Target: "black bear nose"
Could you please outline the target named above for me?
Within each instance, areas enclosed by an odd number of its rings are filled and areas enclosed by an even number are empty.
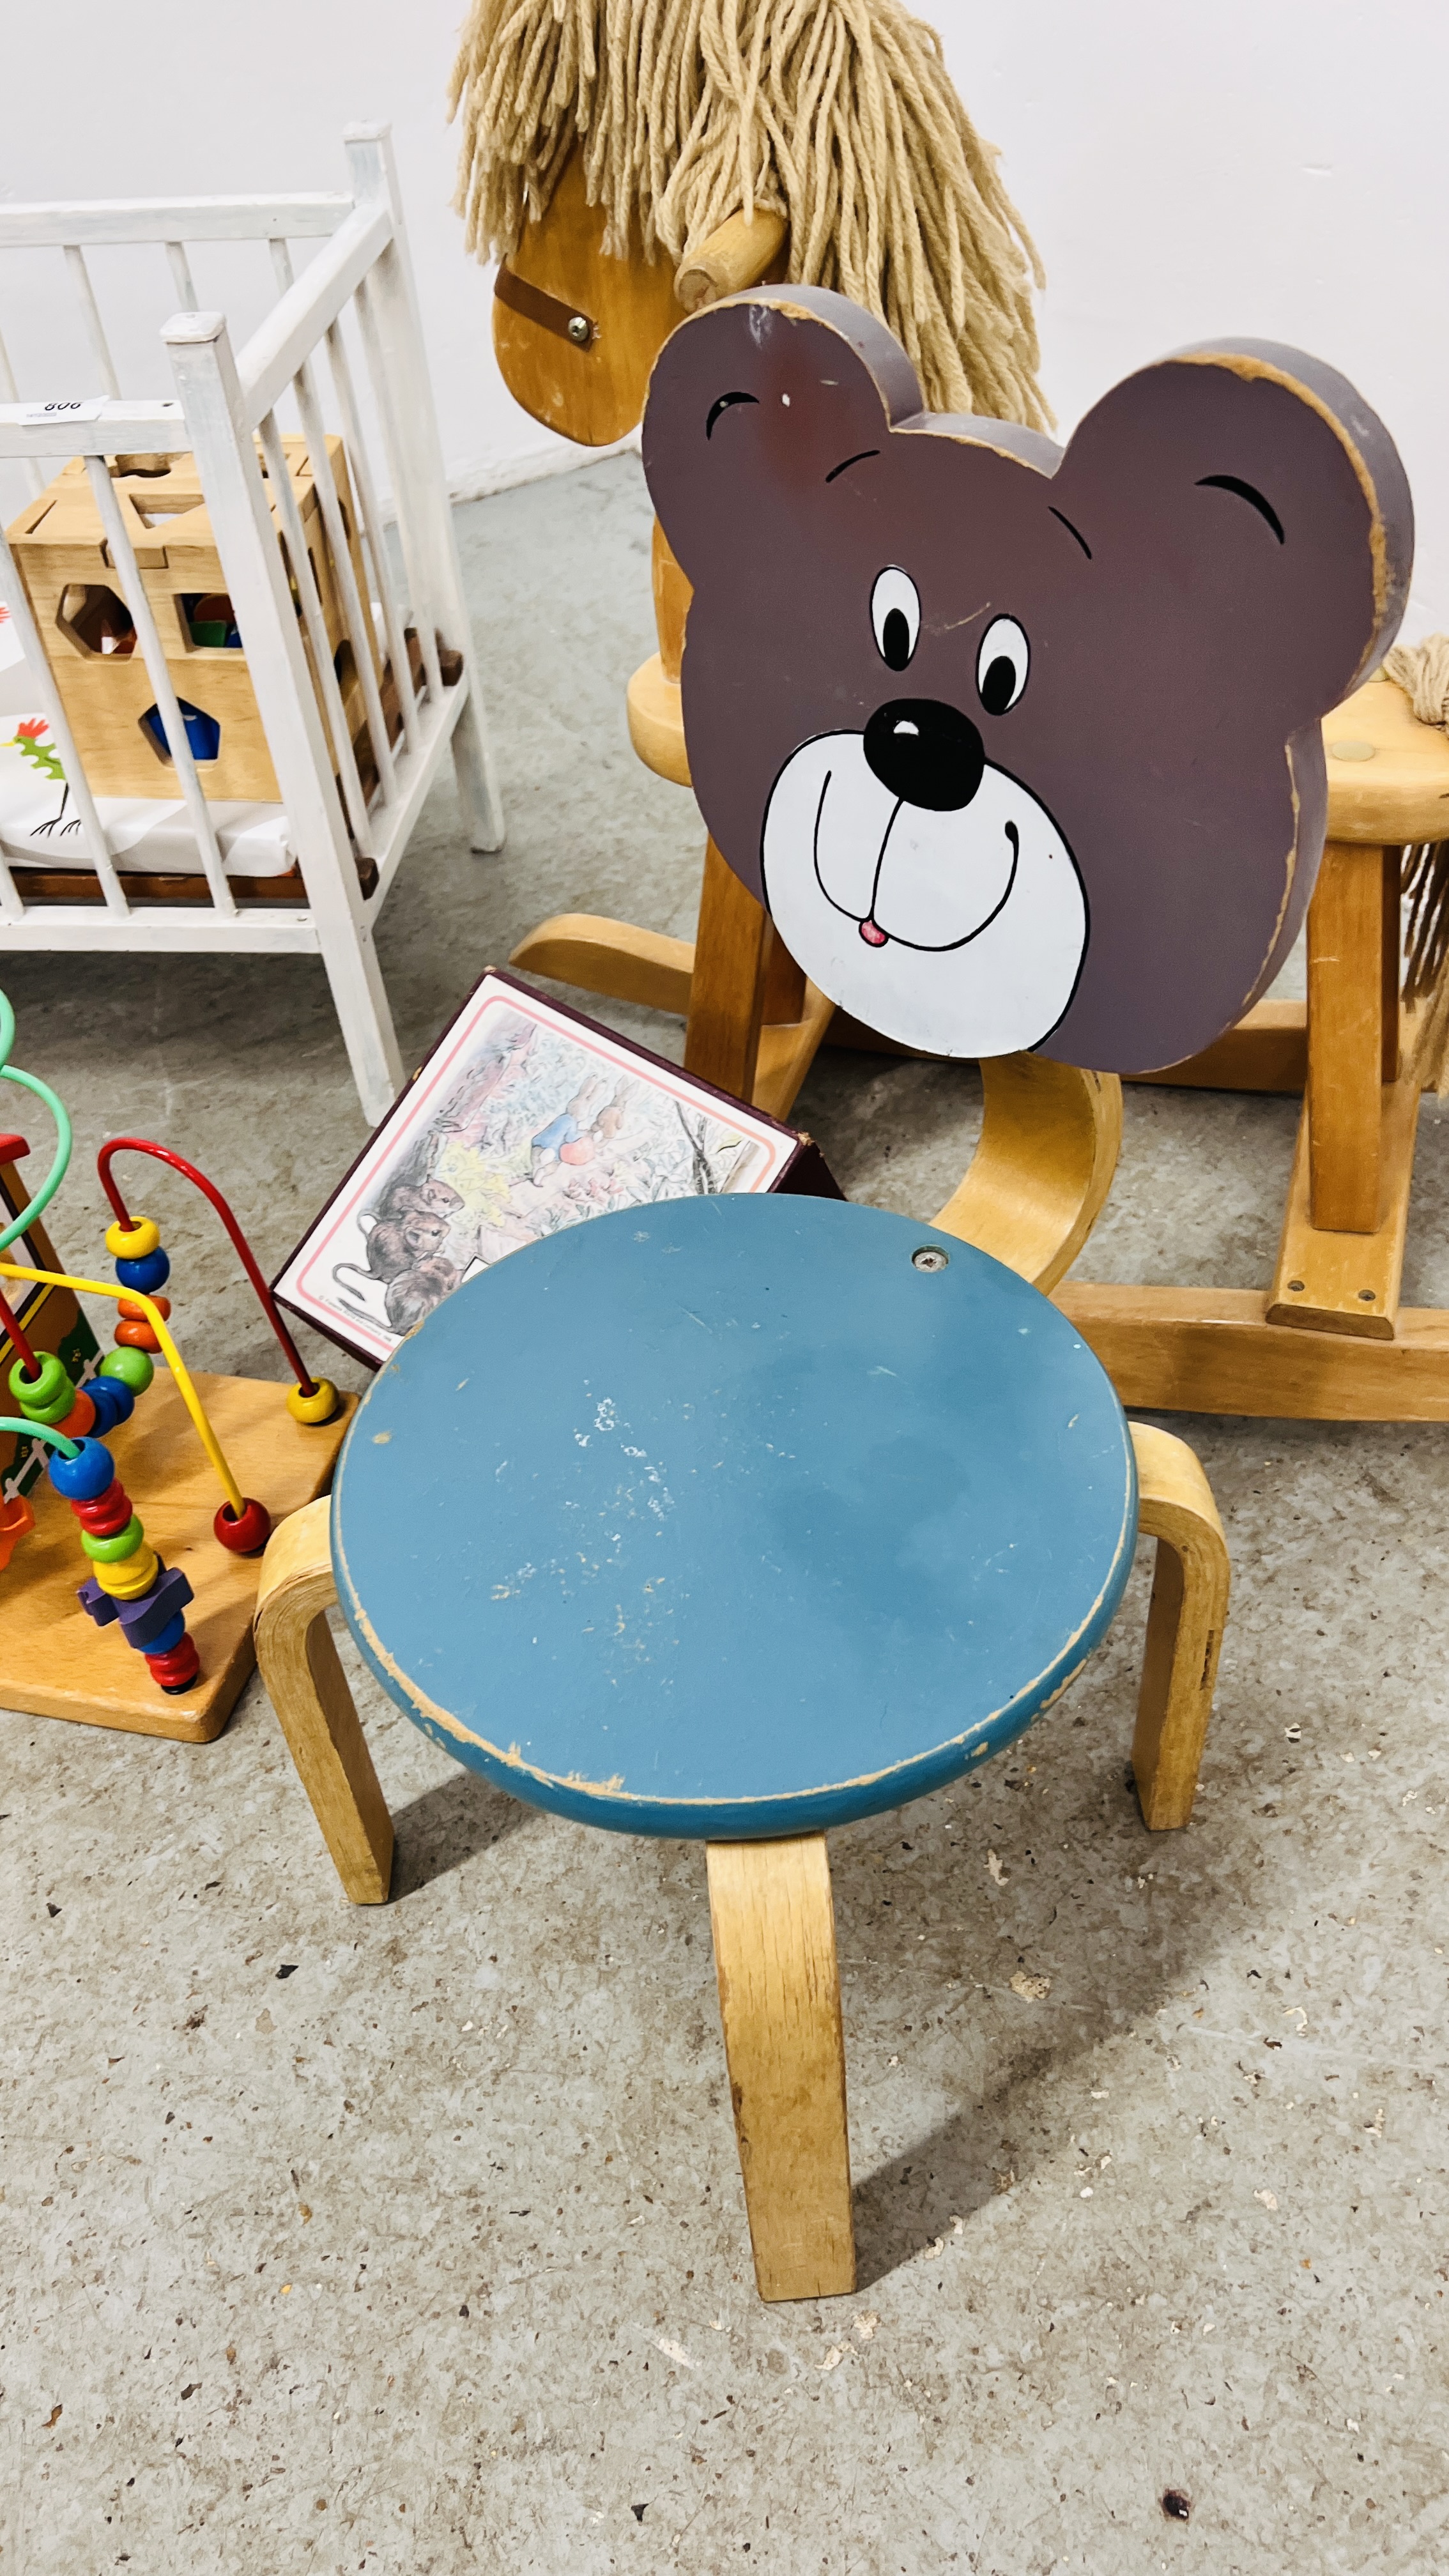
[[[880,706],[865,726],[864,748],[868,766],[888,791],[908,803],[933,811],[955,811],[969,804],[978,790],[985,765],[984,743],[975,724],[957,708],[936,700],[900,699]]]

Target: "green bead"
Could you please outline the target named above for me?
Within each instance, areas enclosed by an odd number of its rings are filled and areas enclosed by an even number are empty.
[[[110,1537],[98,1537],[83,1529],[80,1534],[83,1550],[93,1560],[108,1564],[122,1561],[136,1552],[145,1537],[140,1516],[134,1515],[122,1531]]]
[[[29,1418],[41,1421],[59,1421],[74,1405],[75,1391],[73,1382],[59,1357],[52,1353],[37,1354],[41,1369],[38,1379],[28,1379],[23,1362],[17,1360],[10,1373],[9,1384],[11,1395]]]
[[[137,1395],[143,1394],[151,1384],[154,1374],[153,1361],[148,1353],[136,1347],[123,1346],[113,1350],[101,1363],[99,1373],[123,1381]]]

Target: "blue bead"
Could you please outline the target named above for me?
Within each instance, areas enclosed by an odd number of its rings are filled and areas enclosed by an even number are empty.
[[[117,1259],[115,1265],[116,1275],[120,1285],[130,1291],[153,1296],[163,1288],[171,1273],[171,1264],[164,1250],[159,1250],[136,1259]]]
[[[105,1438],[122,1422],[129,1419],[134,1409],[135,1399],[131,1388],[120,1380],[101,1376],[99,1372],[84,1388],[95,1410],[94,1437]]]
[[[49,1457],[48,1470],[53,1487],[69,1501],[96,1500],[108,1490],[115,1477],[114,1463],[102,1440],[88,1435],[77,1444],[78,1454],[70,1460],[57,1450]]]
[[[150,1655],[167,1654],[180,1644],[186,1634],[187,1625],[184,1610],[171,1619],[160,1632],[148,1639],[142,1651]]]

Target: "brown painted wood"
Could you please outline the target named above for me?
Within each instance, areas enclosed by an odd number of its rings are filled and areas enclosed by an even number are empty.
[[[1424,1422],[1449,1420],[1449,1311],[1401,1307],[1393,1342],[1269,1324],[1266,1293],[1209,1288],[1114,1286],[1071,1280],[1055,1290],[1054,1298],[1103,1361],[1125,1405],[1149,1411],[1193,1411],[1263,1418]]]
[[[256,1616],[256,1650],[263,1681],[346,1894],[353,1903],[384,1903],[388,1898],[394,1842],[393,1826],[325,1616],[336,1599],[330,1548],[330,1502],[324,1497],[298,1512],[273,1535],[262,1564]]]
[[[844,2054],[833,1909],[825,1837],[816,1835],[784,1840],[708,1845],[707,1858],[712,1927],[726,2057],[759,2293],[767,2301],[847,2295],[855,2286]]]
[[[220,1733],[255,1660],[251,1629],[262,1561],[229,1555],[212,1535],[212,1520],[222,1495],[169,1372],[159,1367],[151,1387],[107,1442],[152,1544],[191,1581],[195,1598],[186,1618],[201,1657],[201,1679],[183,1697],[168,1697],[152,1680],[142,1656],[128,1647],[115,1626],[99,1631],[77,1603],[77,1590],[87,1571],[73,1515],[44,1477],[30,1493],[37,1527],[17,1548],[4,1579],[0,1627],[0,1706],[187,1742],[208,1742]],[[332,1424],[308,1428],[292,1420],[283,1384],[197,1373],[195,1384],[243,1492],[264,1502],[278,1523],[326,1489],[356,1398],[348,1395]]]
[[[1311,1223],[1325,1231],[1373,1234],[1379,1225],[1383,966],[1382,854],[1378,848],[1329,844],[1308,914],[1308,1060],[1309,1184]]]
[[[1185,1827],[1191,1816],[1229,1604],[1230,1564],[1220,1517],[1202,1465],[1188,1445],[1156,1425],[1131,1425],[1139,1478],[1141,1532],[1158,1542],[1132,1759],[1133,1775],[1144,1821],[1153,1831]]]
[[[695,944],[600,916],[562,913],[542,921],[509,955],[511,968],[559,981],[579,989],[686,1017],[689,1010]]]
[[[747,1102],[753,1098],[764,997],[764,965],[769,916],[729,868],[712,841],[707,844],[684,1055],[685,1068]]]

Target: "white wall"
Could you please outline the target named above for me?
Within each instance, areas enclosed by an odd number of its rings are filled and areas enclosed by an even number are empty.
[[[1449,10],[1433,0],[1014,0],[914,0],[941,28],[954,76],[982,130],[1002,146],[1006,179],[1036,237],[1050,277],[1042,312],[1046,386],[1064,429],[1120,373],[1185,341],[1239,330],[1298,343],[1342,368],[1382,412],[1405,454],[1419,510],[1419,574],[1407,633],[1449,625],[1448,364],[1444,101],[1449,94]],[[209,0],[152,0],[141,21],[105,0],[70,0],[62,13],[64,114],[28,102],[23,82],[11,84],[0,172],[11,199],[343,186],[340,129],[351,118],[387,116],[394,126],[446,452],[455,489],[474,492],[573,454],[515,409],[491,364],[488,279],[461,253],[461,226],[449,210],[455,144],[443,110],[460,0],[250,0],[244,9]],[[8,258],[0,273],[0,318],[25,394],[92,390],[58,258]],[[126,391],[170,390],[151,334],[175,303],[159,251],[144,286],[126,291],[119,352]],[[233,254],[198,252],[198,294],[228,308],[239,340],[262,308],[262,277],[245,280]],[[122,271],[96,264],[109,312]]]

